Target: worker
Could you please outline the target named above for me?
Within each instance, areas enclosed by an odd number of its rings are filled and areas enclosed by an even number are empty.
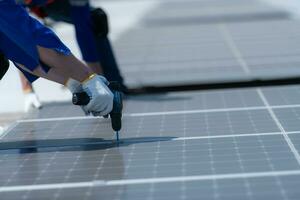
[[[84,108],[85,110],[99,116],[107,115],[112,110],[113,102],[113,95],[107,86],[108,82],[103,76],[97,74],[89,67],[76,58],[71,52],[59,39],[52,31],[33,18],[28,15],[27,11],[13,0],[4,0],[0,2],[0,45],[1,59],[0,63],[4,63],[4,65],[0,65],[1,79],[7,70],[7,59],[11,60],[23,73],[31,83],[40,77],[62,84],[66,85],[72,93],[85,91],[90,97],[90,102]]]

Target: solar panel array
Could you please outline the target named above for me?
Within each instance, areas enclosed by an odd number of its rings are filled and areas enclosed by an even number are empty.
[[[290,20],[288,13],[271,7],[260,1],[228,0],[230,1],[168,1],[161,3],[159,7],[150,11],[138,25],[125,33],[116,44],[116,51],[123,72],[126,76],[128,85],[132,87],[143,86],[157,86],[221,82],[263,80],[300,76],[299,66],[299,35],[300,25],[299,21]]]
[[[65,200],[72,199],[181,199],[276,199],[295,200],[300,198],[299,184],[300,180],[300,85],[275,87],[184,92],[135,96],[126,98],[120,144],[116,143],[109,119],[85,117],[79,107],[73,106],[69,103],[55,103],[47,105],[42,110],[31,113],[26,118],[15,123],[0,140],[0,185],[1,199],[61,199]],[[122,63],[129,82],[135,83],[133,72],[140,76],[141,80],[153,84],[172,83],[172,71],[178,75],[177,84],[193,78],[191,69],[197,69],[202,76],[194,76],[195,80],[211,81],[218,76],[225,80],[228,72],[237,72],[233,76],[244,78],[243,74],[249,77],[261,70],[270,76],[278,76],[276,68],[282,70],[282,74],[290,73],[288,65],[284,69],[272,64],[297,62],[296,43],[290,49],[278,48],[277,44],[287,45],[286,41],[277,41],[281,38],[296,38],[297,26],[292,26],[296,21],[281,20],[280,22],[274,19],[265,24],[251,21],[245,24],[234,22],[223,24],[216,28],[209,25],[183,25],[190,28],[182,30],[189,36],[180,41],[171,38],[181,33],[175,25],[164,27],[152,23],[150,28],[132,29],[132,34],[126,33],[116,45]],[[225,1],[193,1],[190,5],[203,5],[222,6],[235,5],[238,9],[241,4],[249,1],[235,0]],[[220,30],[227,30],[240,45],[236,48],[233,42],[223,43],[220,35]],[[277,13],[281,12],[267,7],[260,7],[260,13],[263,9]],[[273,70],[263,69],[260,65],[263,61]],[[145,22],[155,21],[159,14],[155,14],[152,18],[145,19]],[[172,17],[172,12],[162,13],[159,6],[155,11]],[[159,70],[168,70],[168,77],[158,73]],[[199,61],[197,48],[206,46],[206,51],[202,48]],[[186,80],[180,79],[180,74],[184,76],[183,69],[188,73]],[[180,62],[188,68],[184,69],[173,64]],[[153,35],[145,38],[150,30],[158,33]],[[160,67],[154,68],[150,67],[155,60]],[[176,50],[187,51],[176,57]],[[178,9],[180,3],[175,2],[172,9]],[[264,44],[275,45],[270,49],[265,48]],[[273,27],[294,27],[277,30]],[[193,46],[195,49],[183,49],[184,46]],[[280,57],[285,50],[289,56]],[[251,0],[253,8],[258,2]],[[143,77],[142,69],[149,78]],[[237,68],[232,68],[231,63],[235,63]],[[159,76],[153,77],[156,69]],[[204,67],[198,69],[199,63]],[[144,62],[151,57],[152,61]],[[195,62],[195,68],[190,64]],[[162,8],[167,5],[161,3]],[[272,26],[273,31],[267,29]],[[128,59],[127,66],[124,59]],[[256,61],[257,68],[253,67]],[[247,74],[246,69],[252,72]],[[142,65],[143,69],[137,66]]]

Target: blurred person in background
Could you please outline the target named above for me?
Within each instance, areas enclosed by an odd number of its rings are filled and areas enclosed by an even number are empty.
[[[33,88],[31,84],[25,77],[22,73],[19,73],[20,75],[23,93],[24,93],[25,99],[24,105],[25,111],[26,112],[32,107],[39,109],[42,107],[42,106],[38,98],[35,93]],[[0,52],[0,80],[3,78],[9,67],[9,62],[8,60],[2,52]]]
[[[85,111],[94,113],[94,115],[101,116],[108,114],[112,110],[113,102],[113,95],[107,86],[108,82],[103,76],[97,75],[93,69],[78,60],[64,44],[59,39],[52,31],[33,18],[29,16],[25,9],[13,0],[2,0],[0,4],[0,64],[1,80],[8,68],[9,64],[7,59],[11,60],[15,65],[25,76],[31,83],[40,77],[62,84],[67,86],[72,93],[79,92],[85,92],[89,95],[91,100],[87,105],[83,107]]]
[[[119,82],[124,93],[128,93],[128,90],[124,83],[124,80],[119,70],[108,36],[109,29],[108,18],[105,12],[100,8],[92,8],[89,4],[89,0],[18,0],[18,3],[28,6],[33,13],[40,18],[44,19],[47,17],[55,21],[61,21],[73,24],[75,28],[76,38],[81,51],[83,60],[98,74],[106,77],[108,81],[115,81]],[[21,80],[25,97],[25,110],[27,110],[31,107],[40,108],[41,106],[36,95],[35,96],[33,88],[27,80],[21,74]]]
[[[25,101],[24,104],[24,108],[25,112],[27,112],[32,108],[40,109],[42,108],[42,104],[41,104],[37,95],[36,94],[32,85],[26,78],[23,74],[23,73],[20,72],[19,74],[21,81],[22,89],[24,96]]]

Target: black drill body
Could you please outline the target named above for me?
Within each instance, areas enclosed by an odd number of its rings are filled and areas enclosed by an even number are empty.
[[[122,92],[120,91],[120,87],[118,82],[110,82],[108,86],[112,92],[114,96],[113,103],[113,108],[111,112],[109,113],[111,120],[112,129],[117,132],[117,140],[119,140],[119,136],[118,132],[121,130],[122,126],[122,120],[121,122],[122,117],[123,101],[122,96]],[[72,101],[74,105],[82,105],[80,106],[86,105],[89,103],[90,99],[89,95],[87,93],[83,92],[81,93],[74,93],[73,96]]]

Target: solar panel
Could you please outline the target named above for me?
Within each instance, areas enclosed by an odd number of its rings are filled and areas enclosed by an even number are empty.
[[[281,78],[298,77],[300,73],[299,68],[299,50],[298,46],[299,36],[299,22],[288,18],[288,14],[284,11],[273,8],[258,1],[230,1],[226,2],[220,1],[207,1],[175,2],[171,1],[160,4],[141,20],[139,25],[127,31],[116,43],[116,52],[124,74],[127,78],[127,84],[132,87],[145,86],[158,86],[223,82],[277,79]],[[276,16],[270,19],[266,16],[260,16],[262,14]],[[234,20],[223,21],[227,17]],[[243,20],[243,16],[250,19],[248,21]],[[210,23],[205,23],[206,19]]]
[[[43,111],[41,112],[38,111],[40,110],[30,110],[30,112],[24,117],[27,118],[33,119],[50,118],[59,117],[84,116],[84,114],[81,108],[79,107],[74,107],[70,99],[70,101],[65,102],[45,103],[43,105]],[[63,110],[65,112],[60,112]]]
[[[131,97],[127,102],[127,110],[123,120],[122,143],[118,144],[114,143],[109,121],[105,119],[79,117],[78,119],[68,118],[25,119],[21,121],[1,139],[0,148],[10,147],[12,149],[1,151],[0,189],[8,200],[20,195],[24,199],[39,199],[43,198],[58,199],[93,199],[97,197],[105,199],[138,199],[142,197],[160,199],[166,198],[191,199],[199,197],[199,190],[206,199],[217,198],[228,199],[277,197],[291,199],[298,196],[297,185],[300,173],[299,156],[299,126],[295,126],[299,118],[294,117],[298,105],[287,102],[274,104],[269,103],[279,92],[299,90],[298,86],[281,87],[194,92],[170,93],[165,98],[179,98],[177,102],[166,101],[160,109],[156,106],[162,97],[152,99],[148,96]],[[129,112],[135,101],[140,101],[136,106],[148,108],[147,112]],[[199,103],[199,110],[194,109],[193,104],[200,99],[206,99],[207,104]],[[287,99],[292,99],[294,92],[286,92]],[[214,102],[216,98],[223,99],[223,104],[218,104],[218,100]],[[176,105],[185,104],[190,106],[177,108]],[[236,97],[231,105],[229,96]]]
[[[263,91],[268,100],[271,106],[272,105],[297,105],[299,104],[300,94],[300,87],[297,85],[293,86],[284,86],[276,87],[264,88]]]
[[[192,24],[200,24],[232,22],[245,22],[249,21],[283,19],[288,18],[289,14],[283,10],[274,8],[269,5],[265,4],[261,1],[195,1],[191,1],[188,3],[178,1],[174,2],[168,2],[168,1],[160,4],[159,8],[156,9],[151,12],[151,15],[146,17],[146,24],[149,26],[181,25]]]
[[[277,21],[268,23],[259,22],[255,23],[240,24],[201,26],[194,25],[182,27],[145,28],[131,31],[132,37],[123,37],[128,43],[117,48],[117,54],[122,65],[122,70],[128,78],[128,82],[131,86],[150,85],[168,85],[215,82],[220,82],[237,81],[259,79],[265,80],[277,78],[292,77],[299,75],[299,59],[298,55],[299,49],[297,45],[299,28],[298,21]],[[238,51],[247,64],[247,68],[242,68],[236,54]],[[275,28],[281,30],[291,30],[277,35],[271,32]],[[145,38],[141,41],[135,47],[135,38]],[[125,46],[130,43],[130,48]]]

